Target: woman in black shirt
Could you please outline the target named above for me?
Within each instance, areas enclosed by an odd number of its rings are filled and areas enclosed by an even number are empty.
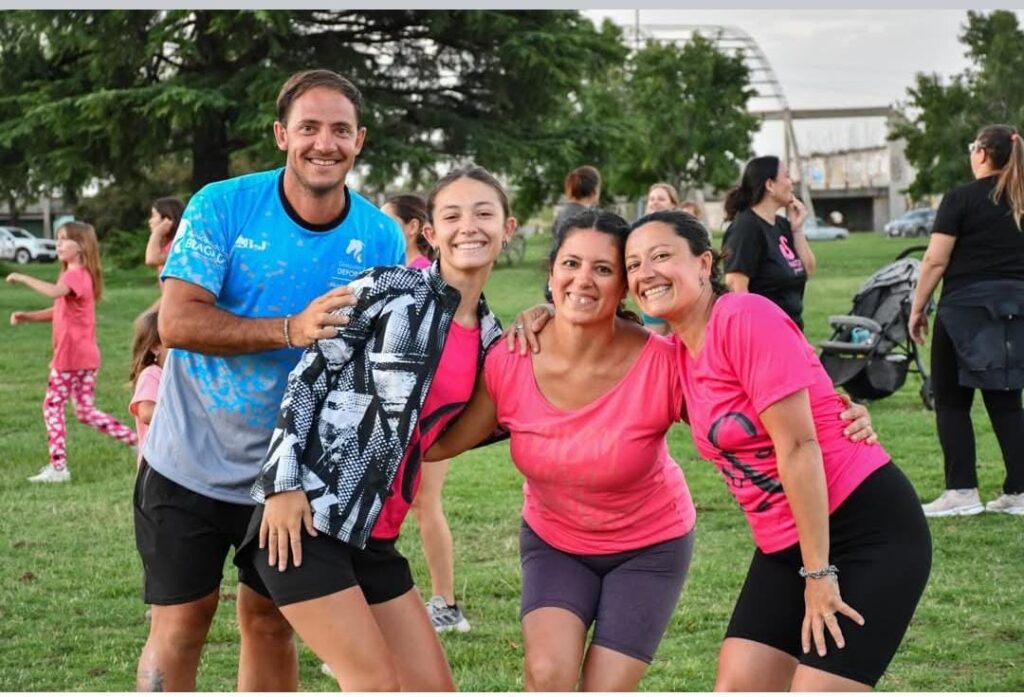
[[[773,300],[803,329],[802,311],[804,288],[807,278],[815,270],[816,260],[803,232],[806,208],[793,194],[793,184],[785,164],[776,156],[762,156],[747,163],[739,186],[730,191],[725,202],[726,221],[732,221],[725,233],[723,248],[726,284],[735,292],[752,292]],[[779,208],[786,208],[787,218],[776,215]]]
[[[944,457],[946,490],[938,499],[923,506],[926,516],[974,515],[984,510],[1024,515],[1024,413],[1021,396],[1024,385],[1024,266],[1024,151],[1018,131],[1010,126],[990,126],[981,130],[968,148],[975,181],[952,189],[942,200],[924,259],[911,310],[909,329],[914,341],[923,343],[928,327],[925,309],[941,278],[943,285],[932,338],[931,365],[938,434]],[[974,434],[970,411],[975,389],[981,389],[984,403],[1003,455],[1006,471],[1002,495],[982,507],[978,491]]]

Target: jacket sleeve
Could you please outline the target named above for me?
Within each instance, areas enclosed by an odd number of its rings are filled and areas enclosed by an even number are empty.
[[[317,341],[304,352],[299,362],[289,375],[285,393],[265,461],[253,490],[253,497],[259,502],[274,494],[303,489],[303,456],[312,444],[311,439],[318,437],[315,428],[320,413],[343,368],[366,344],[389,297],[387,273],[370,270],[349,284],[357,300],[356,305],[337,311],[349,317],[349,323],[340,329],[337,337]]]

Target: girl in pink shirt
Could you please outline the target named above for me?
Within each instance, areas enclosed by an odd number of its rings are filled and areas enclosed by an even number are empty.
[[[23,322],[52,322],[53,350],[48,386],[43,405],[44,419],[48,436],[50,463],[28,480],[35,482],[65,482],[71,480],[66,461],[66,435],[64,409],[69,396],[74,400],[76,419],[130,446],[137,446],[136,434],[112,416],[96,409],[94,402],[96,374],[100,364],[100,355],[95,332],[95,303],[102,295],[102,277],[97,240],[93,226],[80,222],[67,222],[57,230],[57,252],[62,271],[56,283],[49,283],[21,273],[12,273],[7,276],[8,283],[22,283],[37,292],[54,300],[53,307],[37,311],[18,311],[11,314],[10,321],[15,326]]]
[[[138,317],[135,322],[131,369],[129,379],[134,384],[134,392],[129,405],[129,412],[134,416],[140,451],[137,463],[141,463],[141,453],[155,409],[162,372],[162,368],[165,351],[158,330],[158,310],[148,310]]]
[[[727,294],[705,229],[692,216],[666,211],[647,215],[634,224],[627,243],[625,261],[631,292],[644,312],[667,320],[675,338],[680,380],[694,442],[702,455],[715,463],[750,523],[757,548],[721,650],[716,689],[732,691],[844,691],[872,688],[887,667],[910,621],[930,572],[931,546],[929,533],[915,491],[880,445],[844,439],[840,419],[842,405],[816,355],[795,323],[772,302],[754,294]]]
[[[520,549],[523,583],[520,615],[524,640],[526,688],[530,690],[563,691],[575,689],[613,691],[636,689],[671,619],[689,567],[696,514],[683,474],[668,454],[665,434],[682,413],[682,389],[651,390],[652,385],[679,385],[674,349],[668,340],[649,334],[634,317],[623,316],[620,305],[627,290],[621,254],[629,224],[612,213],[588,209],[567,220],[557,235],[550,261],[550,285],[555,317],[542,331],[543,353],[515,355],[500,346],[488,353],[482,379],[465,413],[425,456],[430,459],[450,457],[476,444],[500,425],[511,433],[510,448],[515,465],[525,476]],[[589,646],[586,639],[591,624],[595,628]]]
[[[454,631],[469,632],[470,626],[455,598],[453,538],[443,509],[442,492],[449,465],[448,459],[424,465],[419,491],[413,502],[412,510],[416,517],[431,584],[431,596],[426,606],[433,625],[438,632]],[[401,229],[406,240],[406,262],[409,267],[421,269],[429,267],[434,259],[434,252],[422,231],[428,223],[427,204],[421,197],[409,193],[390,197],[380,210],[395,220]]]

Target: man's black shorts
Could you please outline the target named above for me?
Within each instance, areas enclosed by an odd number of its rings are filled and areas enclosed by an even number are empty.
[[[405,594],[415,586],[407,559],[396,550],[394,539],[385,540],[371,538],[365,549],[360,549],[321,532],[312,538],[303,528],[301,535],[302,565],[296,568],[290,560],[284,573],[268,565],[268,549],[258,549],[259,528],[262,520],[263,506],[258,506],[244,541],[235,557],[240,576],[247,585],[279,606],[320,598],[359,585],[369,605],[383,603]]]
[[[137,476],[133,500],[136,543],[144,568],[144,599],[148,604],[173,605],[198,600],[219,588],[228,551],[232,546],[237,549],[243,540],[255,506],[235,504],[217,500],[195,492],[168,479],[152,468],[143,459]]]

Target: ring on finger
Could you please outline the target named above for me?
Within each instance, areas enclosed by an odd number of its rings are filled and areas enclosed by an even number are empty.
[[[518,322],[514,324],[514,331],[518,333],[519,332],[523,331],[523,327],[524,328],[522,323]]]

